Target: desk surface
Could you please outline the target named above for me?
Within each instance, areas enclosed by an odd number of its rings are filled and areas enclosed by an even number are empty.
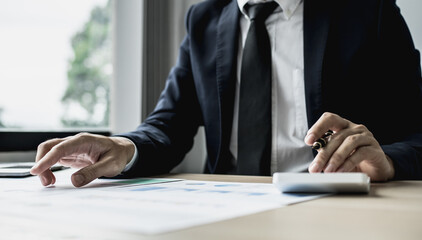
[[[79,233],[75,235],[75,229],[69,229],[59,223],[48,226],[37,224],[34,220],[21,218],[14,216],[0,216],[0,230],[7,233],[10,239],[14,237],[21,239],[26,236],[30,239],[78,239],[82,238],[91,239],[178,239],[182,240],[191,239],[211,240],[220,239],[352,239],[381,239],[385,240],[410,239],[422,239],[422,181],[398,181],[385,183],[375,183],[371,185],[371,192],[367,195],[336,195],[247,216],[154,236],[144,236],[131,233],[99,231],[90,228],[78,229]],[[175,174],[161,177],[198,180],[270,183],[272,177],[261,177],[193,174]]]

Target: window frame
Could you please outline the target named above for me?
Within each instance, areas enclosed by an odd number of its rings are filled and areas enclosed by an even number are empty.
[[[133,0],[119,1],[113,0],[112,4],[113,32],[113,75],[111,83],[111,99],[110,124],[108,128],[74,128],[61,131],[36,131],[26,130],[20,131],[13,129],[0,129],[0,153],[2,157],[0,161],[4,162],[8,161],[8,157],[2,156],[6,153],[28,151],[35,151],[39,144],[49,139],[58,138],[62,138],[84,132],[109,136],[117,132],[122,132],[133,130],[141,121],[141,113],[142,109],[141,100],[142,86],[141,82],[142,68],[142,60],[143,42],[142,42],[144,22],[143,15],[143,9],[144,1]],[[33,159],[22,159],[22,161],[33,161]]]

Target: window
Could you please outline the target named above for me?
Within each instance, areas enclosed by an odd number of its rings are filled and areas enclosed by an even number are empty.
[[[107,129],[109,125],[110,102],[109,98],[112,73],[112,2],[108,0],[67,0],[63,1],[49,0],[32,1],[28,0],[16,0],[12,1],[4,1],[0,10],[0,30],[1,34],[0,45],[0,123],[0,129],[23,131],[55,131],[72,128],[98,128]]]
[[[398,0],[397,3],[401,10],[401,12],[407,23],[412,35],[416,48],[420,51],[422,51],[422,14],[421,16],[420,11],[422,8],[422,1],[418,0]],[[421,65],[422,63],[422,58],[421,60]]]
[[[108,135],[112,132],[121,132],[134,129],[141,121],[141,94],[143,7],[143,1],[135,0],[116,1],[112,0],[41,0],[37,1],[23,0],[1,1],[0,16],[0,69],[0,144],[0,161],[34,161],[36,145],[50,138],[63,137],[85,131]]]

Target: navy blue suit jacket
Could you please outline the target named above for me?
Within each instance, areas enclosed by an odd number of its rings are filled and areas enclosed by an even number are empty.
[[[364,124],[373,133],[387,155],[393,159],[396,172],[395,179],[422,179],[422,85],[419,53],[414,47],[411,36],[394,0],[304,0],[304,39],[305,89],[308,123],[310,128],[324,112],[333,112],[355,123]],[[223,173],[230,169],[229,145],[232,123],[235,88],[240,13],[235,0],[210,0],[192,6],[186,16],[187,35],[181,45],[178,61],[170,73],[164,90],[153,113],[134,131],[121,135],[131,139],[137,146],[140,158],[125,175],[132,177],[166,173],[179,163],[192,146],[194,136],[201,125],[205,127],[208,158],[205,171],[212,173]]]

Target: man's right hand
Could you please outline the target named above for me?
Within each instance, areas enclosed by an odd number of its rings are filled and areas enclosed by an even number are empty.
[[[39,176],[43,185],[47,186],[55,183],[56,179],[50,168],[52,166],[57,163],[66,166],[81,169],[72,175],[71,180],[75,187],[80,187],[85,185],[97,178],[102,176],[109,177],[115,176],[122,172],[126,165],[131,159],[135,151],[135,148],[132,142],[126,138],[120,137],[108,137],[86,133],[81,133],[76,135],[60,139],[54,139],[44,142],[38,146],[36,157],[36,164],[31,170],[31,174]]]

